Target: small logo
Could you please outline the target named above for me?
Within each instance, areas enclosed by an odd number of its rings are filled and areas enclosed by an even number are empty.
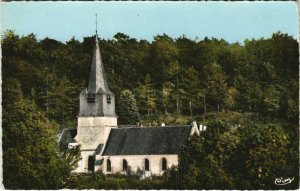
[[[291,180],[291,178],[283,179],[282,177],[280,178],[276,178],[275,180],[275,184],[278,185],[284,185],[289,184],[294,180],[294,176]]]

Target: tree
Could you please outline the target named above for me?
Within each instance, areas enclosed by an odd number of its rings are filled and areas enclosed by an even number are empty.
[[[151,79],[150,75],[147,75],[145,78],[144,84],[140,84],[135,91],[136,91],[135,95],[137,95],[137,102],[139,106],[141,112],[146,113],[149,115],[153,113],[156,109],[156,102],[157,98],[156,96],[156,92],[151,83]],[[144,108],[146,109],[143,109]]]
[[[200,94],[200,85],[199,87],[200,81],[199,83],[198,72],[192,67],[188,67],[190,68],[187,68],[182,76],[181,83],[182,88],[185,94],[185,96],[181,99],[183,99],[186,107],[184,108],[188,108],[189,112],[191,117],[193,117],[193,113],[196,107],[199,106],[199,102],[200,100],[198,99]]]
[[[174,95],[176,95],[175,92],[175,85],[173,83],[169,82],[165,82],[162,86],[161,97],[162,106],[164,110],[164,113],[167,114],[175,108],[173,103],[174,103],[173,99],[174,100],[176,99]]]
[[[243,128],[239,129],[240,141],[237,148],[236,153],[240,153],[232,158],[232,162],[236,164],[235,168],[232,169],[236,180],[237,188],[244,189],[250,187],[254,189],[278,189],[278,186],[274,184],[275,178],[287,175],[288,176],[293,176],[289,166],[294,166],[293,162],[288,158],[286,157],[289,150],[287,147],[290,141],[291,141],[289,137],[280,126],[271,124],[265,125],[256,124],[247,128]],[[294,184],[286,186],[283,188],[294,187],[298,184],[292,183]]]
[[[248,64],[244,63],[246,64],[242,67],[237,68],[237,73],[234,79],[233,85],[237,90],[238,95],[236,96],[239,107],[239,110],[243,111],[256,112],[260,112],[261,107],[260,107],[262,100],[262,89],[261,84],[258,83],[259,80],[257,78],[255,74],[255,69],[253,65]]]
[[[124,43],[130,39],[128,35],[122,33],[119,33],[115,34],[113,38],[115,38],[113,40],[120,43]]]
[[[118,102],[117,109],[117,114],[119,117],[119,123],[124,125],[137,124],[135,123],[139,122],[139,115],[137,105],[134,96],[130,90],[123,90],[121,93],[120,98]]]
[[[62,173],[62,187],[63,187],[67,186],[69,179],[73,178],[72,177],[71,172],[77,168],[78,167],[78,163],[81,159],[80,148],[80,146],[74,147],[76,148],[69,148],[64,146],[66,145],[60,145],[60,148],[59,155],[62,160],[61,163],[60,173]]]
[[[13,189],[55,189],[60,188],[63,175],[60,169],[62,163],[61,159],[57,156],[57,148],[55,142],[55,128],[52,123],[46,123],[46,119],[44,113],[38,110],[34,102],[23,97],[20,84],[17,80],[11,78],[9,79],[5,79],[3,85],[3,136],[3,163],[4,185],[6,188]]]
[[[228,152],[231,149],[225,150],[224,146],[231,146],[231,144],[227,145],[223,143],[222,145],[220,144],[222,139],[221,137],[224,132],[228,131],[228,126],[221,122],[213,122],[210,123],[206,132],[202,132],[200,136],[196,136],[192,137],[186,146],[182,150],[179,160],[179,176],[181,181],[179,186],[183,189],[231,189],[233,186],[233,180],[230,174],[226,169],[224,165],[228,157],[232,153]],[[234,144],[235,144],[236,139],[226,139]]]
[[[237,101],[237,97],[238,93],[237,89],[233,88],[235,87],[230,87],[226,93],[226,96],[224,100],[224,105],[225,105],[227,109],[233,110],[237,108],[238,108]]]
[[[161,35],[158,35],[154,37],[154,41],[152,44],[149,55],[149,60],[150,60],[148,68],[149,72],[156,87],[160,87],[168,78],[167,74],[166,76],[166,71],[169,65],[177,60],[178,54],[178,48],[177,50],[176,45],[173,40],[173,39],[165,34]]]
[[[277,115],[280,105],[279,100],[280,102],[280,97],[279,92],[277,88],[271,85],[267,88],[266,88],[263,94],[263,104],[264,108],[262,112],[265,112],[265,115],[268,116],[277,116]]]
[[[216,103],[217,109],[218,112],[220,109],[220,105],[222,104],[226,94],[227,90],[226,75],[224,74],[220,65],[216,63],[211,63],[213,64],[207,64],[204,68],[205,78],[205,82],[208,95],[208,99],[209,99],[213,102],[211,103]]]
[[[163,88],[165,88],[165,85],[168,84],[174,84],[173,92],[174,92],[172,97],[176,100],[176,115],[179,115],[181,110],[180,104],[182,88],[181,90],[180,87],[181,89],[180,84],[181,84],[179,80],[180,80],[180,74],[182,71],[180,66],[178,62],[179,61],[175,61],[171,62],[166,71],[167,72],[168,80],[164,85]]]
[[[49,105],[49,113],[51,118],[57,119],[57,122],[61,125],[61,129],[65,128],[67,124],[72,124],[71,128],[75,125],[74,123],[78,110],[78,89],[75,84],[74,84],[69,80],[65,77],[64,77],[56,84],[49,91],[48,99]],[[71,127],[66,127],[69,128]]]
[[[206,131],[201,132],[201,136],[192,137],[182,151],[179,157],[179,167],[178,171],[180,179],[180,188],[187,189],[278,189],[279,187],[274,184],[275,179],[285,176],[292,178],[294,177],[294,182],[279,189],[295,189],[298,185],[298,172],[293,169],[298,165],[296,150],[297,147],[291,136],[295,129],[291,127],[285,127],[289,133],[286,133],[282,126],[271,124],[261,124],[261,122],[257,122],[253,124],[246,122],[243,126],[237,127],[230,126],[221,121],[214,120],[209,123]],[[169,181],[175,181],[174,179]]]

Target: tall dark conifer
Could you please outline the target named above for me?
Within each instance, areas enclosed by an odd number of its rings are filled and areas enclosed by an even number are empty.
[[[139,123],[139,115],[137,105],[134,96],[131,91],[127,90],[124,90],[121,92],[120,99],[118,102],[117,109],[118,120],[119,124],[125,125],[129,125],[136,124],[138,121]]]

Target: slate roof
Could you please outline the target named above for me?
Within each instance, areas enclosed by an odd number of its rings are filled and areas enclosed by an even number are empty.
[[[111,131],[102,156],[127,155],[138,155],[161,154],[179,154],[182,145],[186,144],[192,127],[191,125],[187,126],[167,126],[153,127],[125,128],[111,129]]]
[[[93,93],[97,93],[100,88],[103,90],[100,90],[104,93],[110,93],[106,76],[104,69],[103,63],[100,51],[99,42],[98,44],[97,34],[95,37],[95,42],[92,60],[91,65],[90,75],[89,79],[88,88],[88,92]]]
[[[103,144],[99,144],[95,152],[95,155],[97,155],[101,153],[103,149],[104,145]]]
[[[62,146],[67,147],[68,145],[68,143],[73,143],[77,141],[74,139],[77,134],[77,129],[73,128],[75,129],[64,129],[60,138],[59,143]]]

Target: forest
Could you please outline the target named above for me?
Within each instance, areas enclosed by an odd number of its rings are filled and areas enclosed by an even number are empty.
[[[141,180],[134,175],[125,178],[120,175],[107,177],[99,172],[89,175],[77,175],[69,174],[73,167],[70,161],[76,160],[76,151],[58,151],[57,136],[63,129],[76,127],[79,102],[79,94],[87,85],[95,36],[85,37],[82,42],[73,38],[66,42],[60,42],[54,39],[46,38],[38,40],[34,34],[20,36],[11,31],[6,31],[1,40],[2,54],[2,95],[3,167],[4,187],[12,189],[54,189],[58,188],[133,189],[278,189],[298,188],[298,162],[299,158],[298,145],[299,126],[298,121],[299,59],[298,42],[287,34],[276,32],[270,38],[247,39],[242,43],[229,43],[223,39],[209,38],[191,40],[184,36],[175,39],[165,34],[155,36],[152,41],[138,40],[122,33],[116,33],[112,39],[99,39],[102,58],[110,89],[116,96],[116,112],[119,117],[118,123],[122,125],[159,125],[163,122],[167,124],[189,124],[194,120],[209,127],[200,137],[194,137],[183,147],[178,166],[168,170],[163,177]],[[292,183],[283,187],[274,184],[274,180],[281,177],[294,179]]]

